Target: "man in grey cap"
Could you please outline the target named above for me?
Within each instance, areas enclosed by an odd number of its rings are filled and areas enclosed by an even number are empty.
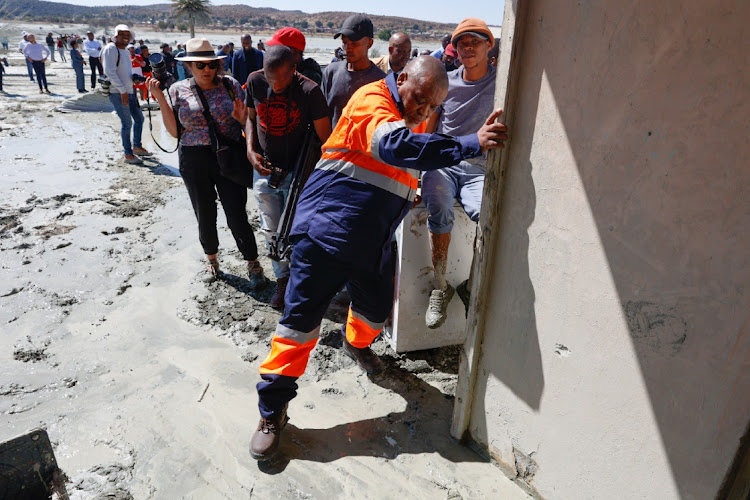
[[[354,14],[346,19],[339,31],[335,34],[334,38],[342,37],[342,48],[346,55],[346,61],[332,62],[324,71],[321,87],[329,107],[334,129],[342,111],[355,91],[364,85],[385,78],[386,74],[368,58],[368,50],[372,46],[374,29],[371,20],[362,14]]]

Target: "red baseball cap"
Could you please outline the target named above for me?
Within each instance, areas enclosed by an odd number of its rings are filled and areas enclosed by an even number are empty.
[[[448,44],[445,49],[444,53],[451,57],[456,58],[457,58],[457,53],[453,45],[452,44]]]
[[[283,45],[291,48],[295,48],[303,52],[306,45],[306,40],[302,32],[295,28],[290,27],[286,27],[276,31],[271,39],[267,40],[265,44],[270,46],[275,45]]]

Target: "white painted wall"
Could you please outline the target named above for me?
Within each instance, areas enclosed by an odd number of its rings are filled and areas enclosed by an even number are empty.
[[[695,0],[568,2],[534,0],[523,23],[515,115],[496,246],[491,287],[470,422],[470,434],[529,483],[540,496],[551,499],[588,498],[711,498],[716,495],[750,416],[750,29],[750,2],[734,0]],[[528,471],[523,454],[535,461]]]

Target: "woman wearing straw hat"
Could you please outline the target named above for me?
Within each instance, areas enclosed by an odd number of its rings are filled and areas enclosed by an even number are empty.
[[[227,77],[233,90],[233,101],[221,80],[221,61],[226,55],[216,55],[208,39],[192,39],[187,42],[185,54],[177,58],[192,69],[193,78],[175,83],[168,89],[171,105],[159,87],[159,81],[152,78],[147,79],[147,86],[158,102],[165,127],[172,136],[178,137],[178,124],[180,129],[179,168],[190,198],[198,223],[199,239],[206,255],[210,280],[216,279],[220,275],[217,255],[219,242],[216,225],[217,209],[216,205],[217,193],[226,216],[227,222],[239,249],[247,263],[251,288],[258,289],[265,284],[266,280],[259,262],[255,236],[248,220],[246,211],[247,189],[222,176],[212,146],[212,134],[203,113],[200,94],[204,96],[209,112],[221,135],[239,141],[243,141],[242,132],[248,111],[244,104],[245,92],[234,78]]]

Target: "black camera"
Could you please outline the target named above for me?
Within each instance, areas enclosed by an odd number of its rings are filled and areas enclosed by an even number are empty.
[[[137,84],[140,83],[142,83],[146,81],[146,77],[136,74],[132,74],[132,81]]]
[[[158,53],[156,53],[149,56],[149,61],[151,65],[153,78],[159,81],[159,88],[163,90],[169,87],[175,80],[174,76],[167,70],[166,64],[162,55]]]
[[[266,155],[264,155],[264,166],[271,171],[271,173],[268,182],[268,186],[272,189],[278,189],[281,183],[285,178],[287,174],[282,168],[274,166],[270,161]]]
[[[105,76],[100,76],[97,80],[100,84],[101,88],[101,93],[105,96],[109,96],[110,94],[111,81]]]

